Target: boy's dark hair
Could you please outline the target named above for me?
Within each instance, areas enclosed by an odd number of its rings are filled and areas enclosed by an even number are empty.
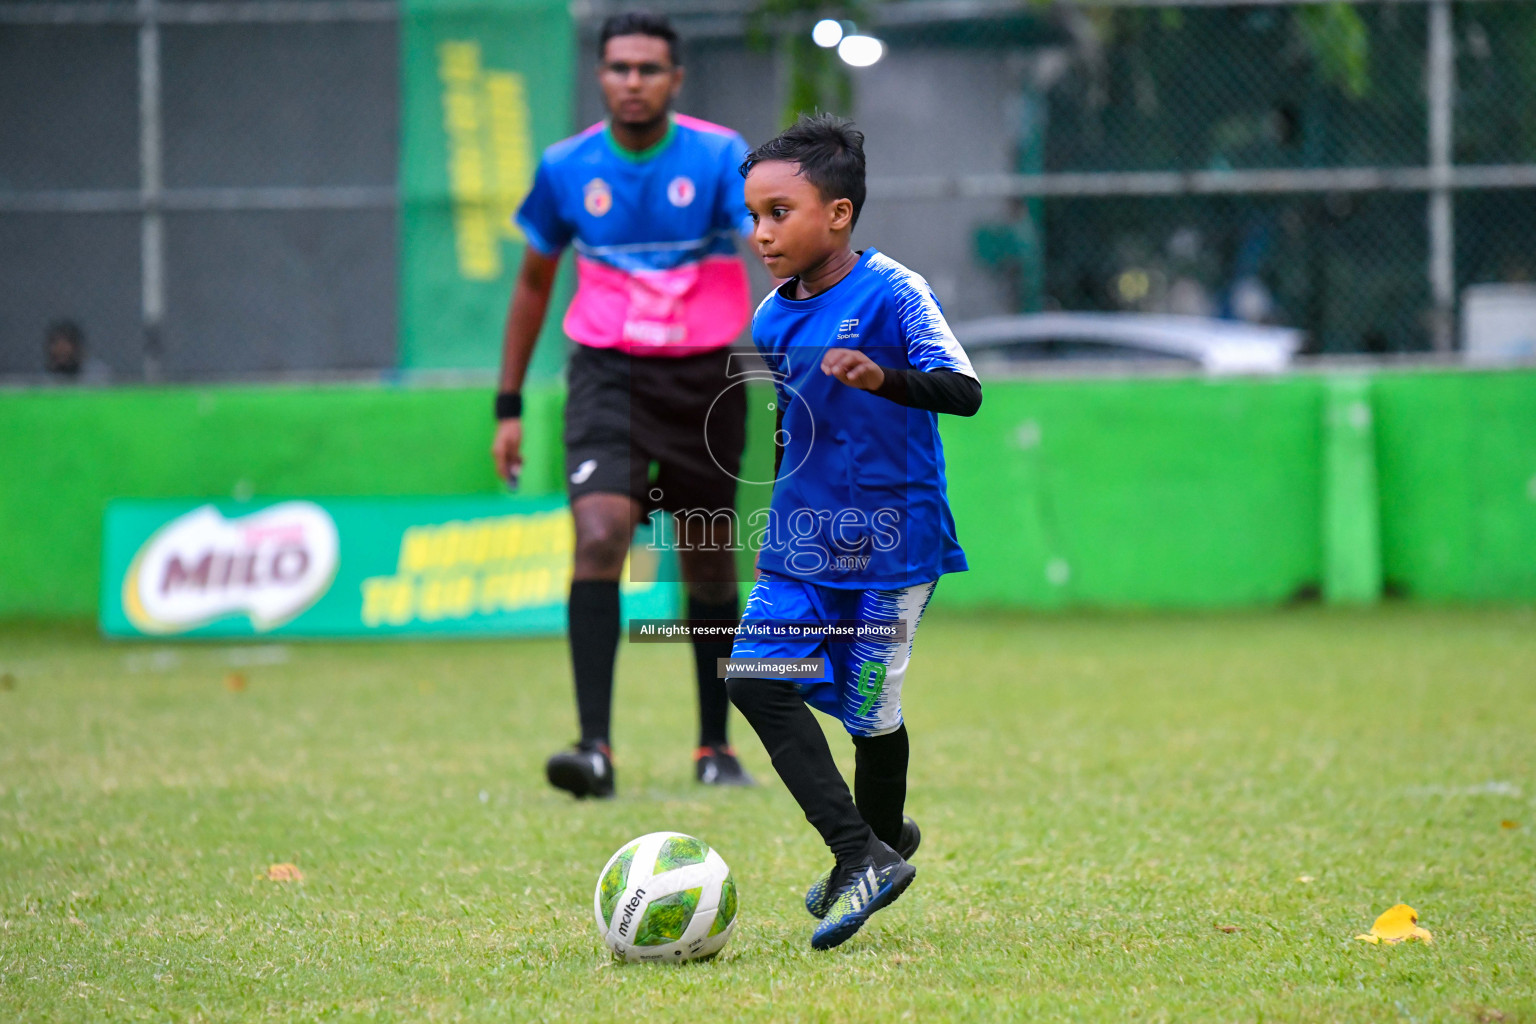
[[[783,161],[799,164],[799,174],[816,186],[824,202],[847,197],[853,206],[853,226],[857,223],[866,195],[865,173],[864,136],[851,121],[829,113],[801,114],[796,123],[750,152],[739,168],[744,178],[757,163],[768,161]]]
[[[607,42],[614,37],[632,35],[644,35],[662,39],[667,42],[669,59],[674,66],[678,64],[677,49],[678,35],[666,16],[645,11],[633,11],[609,16],[603,23],[600,31],[598,53],[600,61],[605,57]]]

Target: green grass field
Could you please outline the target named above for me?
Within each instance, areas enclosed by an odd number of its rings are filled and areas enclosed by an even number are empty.
[[[690,781],[694,713],[685,647],[653,644],[624,650],[619,674],[618,800],[578,804],[544,786],[541,761],[574,732],[561,642],[177,647],[105,644],[83,627],[0,629],[0,1020],[612,1020],[727,1021],[947,1019],[1536,1021],[1536,610],[1387,609],[1352,614],[1309,610],[1200,616],[931,616],[920,637],[905,702],[914,749],[910,811],[925,828],[916,884],[848,945],[815,954],[800,896],[826,855],[738,719],[740,752],[766,786],[747,792],[703,791]],[[598,869],[626,839],[662,828],[703,836],[730,861],[743,894],[739,930],[718,961],[675,968],[613,965],[597,939],[590,903]],[[1373,947],[1352,938],[1398,901],[1414,905],[1436,943]],[[305,872],[302,883],[264,881],[267,865],[291,860]]]

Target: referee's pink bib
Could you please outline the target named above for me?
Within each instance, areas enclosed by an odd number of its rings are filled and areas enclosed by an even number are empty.
[[[698,262],[666,270],[623,271],[593,259],[577,255],[578,289],[564,320],[565,333],[576,342],[596,348],[614,348],[646,356],[687,355],[732,344],[748,322],[750,306],[747,275],[740,258],[712,255]]]

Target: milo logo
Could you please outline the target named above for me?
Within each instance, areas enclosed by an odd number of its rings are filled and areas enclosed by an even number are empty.
[[[156,532],[138,551],[125,577],[122,592],[123,609],[134,626],[143,632],[164,634],[186,631],[230,614],[246,613],[257,630],[266,630],[291,620],[315,603],[329,588],[340,560],[337,526],[326,511],[312,502],[290,500],[239,518],[227,519],[212,505],[204,506],[175,519]]]
[[[634,894],[624,907],[623,914],[618,930],[620,935],[628,938],[628,929],[632,923],[635,912],[642,903],[645,896],[645,889],[636,889]]]

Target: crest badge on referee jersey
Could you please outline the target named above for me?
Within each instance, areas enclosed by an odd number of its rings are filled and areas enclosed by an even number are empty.
[[[696,196],[696,187],[693,181],[688,176],[677,176],[667,185],[667,196],[669,201],[673,206],[681,208],[690,205]]]
[[[613,202],[610,186],[601,178],[594,178],[584,186],[584,206],[588,213],[596,217],[600,217],[606,214],[612,208]]]

